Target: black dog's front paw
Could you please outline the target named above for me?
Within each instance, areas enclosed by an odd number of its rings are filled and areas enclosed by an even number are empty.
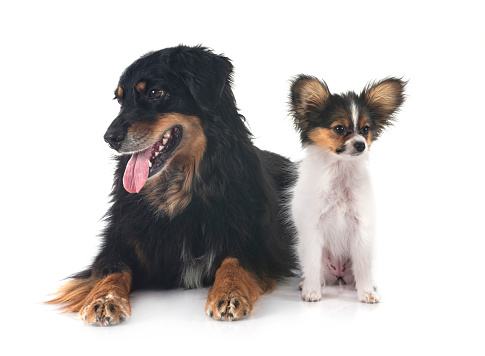
[[[249,314],[253,310],[253,306],[248,299],[236,292],[216,292],[209,295],[206,306],[206,314],[211,317],[217,320],[230,321],[239,319]]]
[[[109,295],[95,299],[87,303],[79,314],[80,318],[89,324],[99,326],[109,326],[121,323],[127,320],[130,315],[130,306],[128,300],[115,295],[109,294]]]
[[[217,320],[230,321],[237,320],[246,316],[253,311],[254,303],[263,292],[261,285],[255,277],[241,267],[237,259],[233,258],[226,258],[216,273],[216,279],[208,297],[205,310],[207,315]],[[267,281],[266,291],[274,288],[275,283],[271,281]]]

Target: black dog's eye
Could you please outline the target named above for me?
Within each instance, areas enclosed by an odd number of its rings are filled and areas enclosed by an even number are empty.
[[[345,131],[345,127],[343,125],[339,125],[334,128],[334,132],[340,135],[344,133]]]
[[[153,89],[149,91],[149,95],[151,99],[158,99],[163,97],[164,95],[165,97],[165,92],[163,90],[159,89]]]
[[[366,126],[362,128],[362,133],[363,135],[367,135],[369,133],[370,127],[368,126]]]

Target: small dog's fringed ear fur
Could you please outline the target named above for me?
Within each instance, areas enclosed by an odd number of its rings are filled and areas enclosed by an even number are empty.
[[[204,112],[211,112],[216,108],[226,84],[230,84],[233,67],[229,59],[223,56],[214,54],[211,50],[201,47],[185,48],[176,54],[172,60],[172,69],[179,75],[186,85],[197,103]],[[190,67],[190,71],[186,70]]]
[[[368,84],[361,93],[361,97],[368,105],[371,110],[377,125],[377,130],[374,130],[375,138],[388,126],[392,125],[394,117],[393,117],[405,100],[404,92],[407,82],[401,80],[396,78],[391,77],[381,80],[381,81]]]
[[[296,128],[300,131],[305,130],[308,126],[309,122],[311,122],[325,106],[330,96],[329,90],[325,82],[321,81],[314,77],[304,75],[300,75],[294,79],[291,86],[290,99],[291,112],[293,116]]]

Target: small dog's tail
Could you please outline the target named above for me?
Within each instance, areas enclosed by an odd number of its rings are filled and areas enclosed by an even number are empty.
[[[62,285],[56,293],[56,297],[44,303],[52,305],[58,304],[61,311],[66,312],[79,312],[84,305],[86,298],[100,279],[91,276],[91,270],[86,270],[69,277],[71,280]]]

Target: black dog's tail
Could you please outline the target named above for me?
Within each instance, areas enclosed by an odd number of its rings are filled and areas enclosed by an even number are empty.
[[[81,311],[87,297],[94,287],[99,281],[99,279],[92,277],[92,269],[88,269],[68,277],[71,280],[62,285],[57,292],[54,298],[46,302],[46,304],[57,304],[61,306],[58,308],[64,312],[77,312]]]

